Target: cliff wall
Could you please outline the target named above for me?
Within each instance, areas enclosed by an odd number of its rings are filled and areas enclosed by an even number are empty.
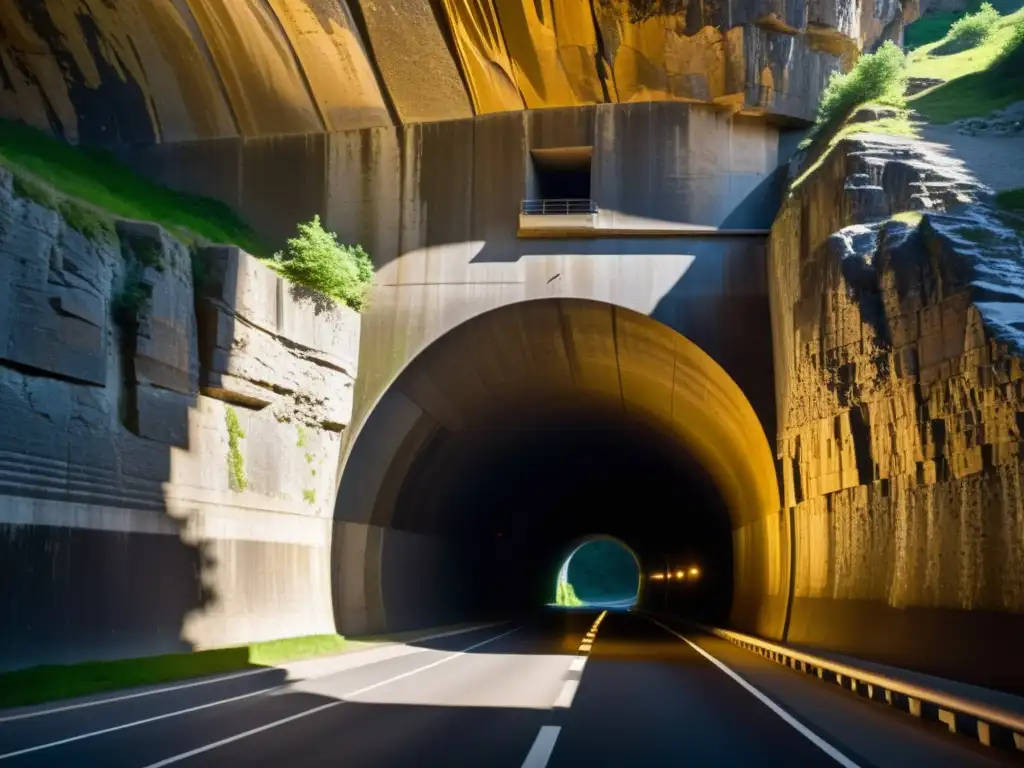
[[[0,603],[6,620],[0,638],[0,667],[141,655],[334,630],[329,558],[340,436],[350,417],[359,335],[359,315],[302,295],[250,256],[230,247],[191,251],[153,224],[118,220],[115,232],[92,241],[71,227],[61,214],[21,196],[9,172],[0,168]]]
[[[932,144],[879,136],[848,138],[789,196],[774,226],[769,248],[778,425],[778,448],[795,557],[788,640],[1001,687],[1024,687],[1014,639],[1024,626],[1024,508],[1021,494],[1022,354],[1024,290],[1022,237],[988,203],[988,196],[960,164]]]

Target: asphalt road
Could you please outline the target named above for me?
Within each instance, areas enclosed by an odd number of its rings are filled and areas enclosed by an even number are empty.
[[[886,766],[988,766],[1017,764],[1010,758],[811,677],[796,673],[715,638],[679,635],[636,613],[609,613],[595,626],[601,611],[551,611],[527,623],[491,626],[406,646],[389,646],[294,666],[291,673],[306,679],[289,681],[282,670],[267,670],[18,711],[0,712],[0,766],[94,766],[136,768],[165,766],[323,766],[525,768],[552,766]]]

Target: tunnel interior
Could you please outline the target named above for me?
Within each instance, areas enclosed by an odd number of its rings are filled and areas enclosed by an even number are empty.
[[[379,627],[393,629],[528,612],[548,603],[567,553],[584,537],[598,530],[621,541],[637,555],[641,573],[699,563],[703,577],[687,591],[645,579],[641,599],[658,609],[709,622],[725,622],[734,601],[733,530],[749,516],[778,502],[773,485],[760,499],[751,489],[775,482],[764,433],[739,389],[707,355],[669,328],[645,316],[600,303],[561,299],[532,301],[490,312],[453,330],[426,349],[401,374],[370,415],[356,443],[339,493],[338,514],[354,519],[359,500],[344,483],[379,465],[387,468],[365,510],[370,523],[384,531],[379,563],[367,563],[366,582],[379,581]]]

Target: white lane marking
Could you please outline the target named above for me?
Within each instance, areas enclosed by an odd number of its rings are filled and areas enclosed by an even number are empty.
[[[521,768],[545,768],[554,749],[556,741],[561,730],[560,726],[545,725],[541,727],[536,738],[523,763]]]
[[[569,708],[571,705],[579,685],[579,680],[565,680],[560,692],[553,705],[556,708]]]
[[[265,688],[245,694],[200,705],[124,724],[82,734],[56,741],[42,744],[12,752],[0,754],[0,761],[15,757],[55,747],[93,737],[169,718],[244,699],[272,691],[284,686],[275,686],[269,688]]]
[[[114,703],[228,681],[235,679],[287,668],[287,663],[280,666],[266,667],[205,679],[139,692],[122,695],[111,696],[96,700],[72,704],[41,710],[0,717],[0,724]],[[503,622],[492,622],[483,624],[437,633],[402,641],[380,641],[380,645],[370,647],[365,650],[370,651],[395,643],[404,644],[433,640],[497,626]],[[316,661],[333,657],[324,657],[296,660],[290,663],[295,664],[301,661]],[[359,643],[357,638],[352,639]]]
[[[206,679],[168,687],[93,701],[62,706],[41,711],[24,713],[0,718],[0,723],[4,723],[32,718],[122,701],[139,698],[206,685],[229,681],[233,679],[274,671],[277,667],[267,667],[219,677],[212,679]]]
[[[500,639],[518,631],[521,627],[516,627],[503,633],[455,652],[439,660],[413,670],[344,694],[342,698],[296,714],[203,746],[149,765],[144,768],[161,768],[240,740],[330,708],[347,703],[347,699],[438,666],[461,656],[475,649]]]
[[[861,768],[858,764],[848,758],[838,750],[820,737],[775,703],[763,693],[730,668],[688,639],[655,619],[649,619],[655,624],[686,643],[692,648],[731,678],[812,743],[845,768]]]
[[[582,672],[587,660],[587,657],[581,656],[575,656],[569,666],[570,671],[578,672]]]
[[[260,689],[252,692],[167,713],[58,740],[30,747],[0,755],[0,760],[3,760],[52,748],[94,737],[178,716],[280,690],[295,684],[296,680],[279,685]],[[494,638],[478,643],[442,660],[384,682],[389,682],[430,667],[485,644],[518,630],[518,627]],[[368,688],[355,692],[361,693]]]

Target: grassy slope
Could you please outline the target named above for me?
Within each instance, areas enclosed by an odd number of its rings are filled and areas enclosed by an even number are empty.
[[[981,5],[981,0],[973,0],[968,5],[965,11],[948,13],[926,14],[917,21],[907,27],[905,34],[905,49],[912,51],[925,45],[939,41],[946,36],[954,22],[958,20],[968,13],[975,13]],[[1001,13],[1005,15],[1015,12],[1022,7],[1022,0],[990,0],[991,4]]]
[[[1013,24],[1024,19],[1024,9],[1003,18],[995,33],[982,46],[948,56],[940,56],[933,53],[940,43],[936,42],[922,47],[910,54],[908,61],[909,75],[942,79],[947,82],[912,98],[909,105],[929,122],[944,123],[967,117],[984,115],[1017,101],[1024,100],[1024,70],[1013,73],[997,72],[989,68],[1013,34]]]
[[[337,635],[316,635],[257,643],[244,646],[142,658],[66,665],[46,665],[0,674],[0,707],[25,706],[63,698],[83,696],[129,687],[151,685],[191,678],[277,664],[287,661],[339,652],[348,648],[345,639]]]
[[[257,255],[269,255],[250,227],[229,207],[218,201],[178,193],[143,179],[108,154],[69,146],[29,127],[9,121],[0,121],[0,162],[12,170],[24,183],[43,182],[62,196],[77,200],[107,215],[156,222],[183,239],[236,244]]]

